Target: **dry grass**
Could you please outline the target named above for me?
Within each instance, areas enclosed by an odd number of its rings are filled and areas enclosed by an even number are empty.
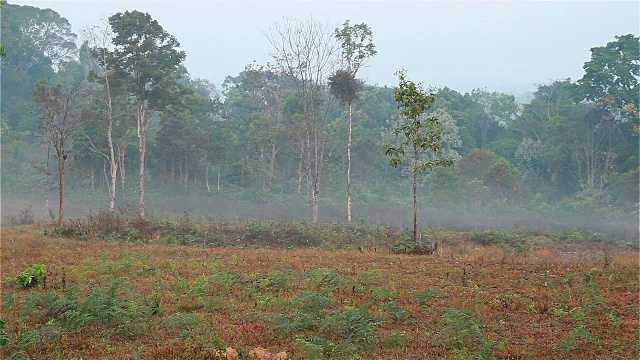
[[[522,253],[467,243],[460,234],[442,232],[434,235],[443,245],[435,256],[406,256],[385,252],[333,251],[307,249],[289,250],[208,248],[192,246],[170,246],[87,241],[42,237],[42,228],[35,226],[2,228],[2,319],[6,322],[10,345],[2,349],[4,357],[22,351],[31,358],[142,359],[211,359],[219,357],[228,346],[238,351],[239,358],[277,359],[275,354],[284,352],[296,360],[312,355],[302,341],[318,333],[331,334],[340,351],[331,356],[325,349],[324,357],[347,358],[350,351],[370,359],[462,358],[486,354],[502,359],[637,358],[639,338],[638,273],[638,252],[609,245],[551,243],[540,240],[541,245]],[[155,294],[160,298],[159,313],[142,319],[135,333],[116,332],[94,323],[50,337],[42,335],[53,321],[41,312],[27,316],[25,306],[36,294],[63,294],[75,286],[79,297],[87,296],[93,289],[110,286],[118,278],[124,279],[127,291],[122,290],[122,298],[151,299]],[[348,331],[343,328],[327,329],[312,327],[295,332],[283,332],[278,326],[281,316],[295,317],[294,299],[306,292],[321,293],[333,302],[331,310],[342,315],[353,309],[365,309],[380,322],[375,326],[370,347],[350,339],[356,347],[340,347]],[[45,289],[13,289],[7,279],[38,263],[46,264],[49,275]],[[336,279],[331,287],[310,277],[317,269],[336,270]],[[25,340],[25,334],[39,334],[39,346],[33,346]],[[466,338],[461,335],[470,326],[476,335]],[[230,274],[240,276],[233,281],[223,277]],[[471,321],[464,324],[464,315]]]

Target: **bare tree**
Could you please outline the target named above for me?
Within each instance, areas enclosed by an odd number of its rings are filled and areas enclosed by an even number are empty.
[[[34,102],[38,105],[39,119],[39,124],[43,131],[43,142],[54,149],[56,155],[58,171],[57,176],[59,191],[59,211],[57,225],[62,226],[64,218],[64,193],[65,167],[72,141],[71,137],[79,128],[83,120],[81,115],[82,103],[85,97],[85,92],[82,83],[70,84],[59,83],[51,86],[43,79],[37,84],[33,94]]]
[[[124,151],[126,147],[127,135],[129,127],[126,120],[127,114],[123,113],[119,114],[114,114],[114,87],[116,92],[118,85],[117,77],[108,68],[109,55],[112,50],[111,39],[113,34],[107,21],[103,26],[90,28],[85,33],[89,53],[91,57],[90,62],[91,68],[89,78],[103,86],[103,91],[99,96],[104,104],[105,118],[98,121],[104,120],[104,124],[95,124],[99,127],[106,126],[105,133],[107,139],[106,148],[99,146],[94,138],[85,131],[85,136],[91,149],[105,158],[109,164],[109,177],[107,178],[109,198],[109,212],[115,209],[117,175],[119,168],[121,171],[121,182],[124,191]],[[114,139],[114,130],[117,130],[116,139]],[[98,136],[103,137],[102,132]]]
[[[282,73],[291,77],[303,107],[302,127],[305,133],[301,146],[306,169],[309,189],[309,199],[311,214],[311,222],[318,222],[318,207],[320,195],[320,182],[324,165],[328,160],[331,154],[329,143],[330,137],[330,119],[328,115],[328,110],[332,104],[329,98],[323,96],[326,92],[326,82],[328,78],[338,64],[340,47],[330,26],[317,22],[312,18],[306,21],[289,18],[283,18],[282,23],[276,23],[265,35],[273,48],[271,55]]]

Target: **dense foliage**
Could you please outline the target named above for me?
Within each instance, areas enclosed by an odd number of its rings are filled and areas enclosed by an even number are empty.
[[[66,149],[66,191],[100,191],[92,205],[106,207],[112,193],[117,206],[135,202],[138,185],[125,175],[140,171],[139,164],[147,169],[148,194],[152,199],[178,193],[207,200],[213,193],[256,202],[309,202],[316,217],[318,200],[330,207],[346,199],[346,172],[349,163],[355,219],[366,216],[369,204],[409,205],[412,173],[401,163],[399,172],[390,168],[383,152],[393,125],[399,119],[394,89],[359,83],[350,68],[305,80],[307,70],[288,64],[285,56],[266,66],[251,64],[242,73],[229,75],[220,90],[203,79],[191,79],[181,64],[186,54],[177,50],[179,42],[146,13],[118,13],[110,19],[112,35],[106,44],[86,43],[79,47],[68,20],[51,10],[7,4],[2,9],[2,41],[7,58],[2,58],[2,196],[41,193],[48,197],[58,184],[45,170],[56,160],[37,121],[42,115],[33,96],[38,80],[45,79],[54,85],[66,79],[80,79],[89,93],[82,103],[83,125],[73,130],[73,140]],[[638,36],[622,34],[606,45],[593,48],[591,60],[584,64],[585,75],[577,81],[566,79],[538,85],[529,102],[517,104],[513,95],[478,89],[464,94],[447,87],[434,91],[435,101],[426,116],[447,117],[442,133],[442,148],[456,163],[454,168],[429,169],[419,182],[419,200],[432,208],[494,210],[553,218],[569,213],[603,219],[638,219]],[[326,30],[311,24],[290,20],[275,29],[283,33],[296,26],[312,34],[324,34],[324,45],[335,56],[348,33],[335,29]],[[360,61],[376,52],[369,42],[361,54],[347,47],[343,55]],[[146,40],[139,44],[128,43],[138,38],[135,21],[149,24]],[[346,156],[347,126],[353,118],[353,139]],[[146,158],[139,163],[142,135],[146,136]],[[117,194],[109,174],[110,166],[120,185]],[[112,119],[113,136],[107,139],[107,120]],[[335,63],[335,69],[344,59],[326,57]],[[135,60],[146,51],[156,55]],[[362,29],[370,38],[372,31],[361,23]],[[112,165],[106,156],[113,146]]]

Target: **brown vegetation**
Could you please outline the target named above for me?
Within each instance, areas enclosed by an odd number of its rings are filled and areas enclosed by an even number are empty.
[[[2,348],[4,358],[22,350],[29,357],[109,359],[150,358],[185,359],[235,358],[274,359],[305,359],[320,354],[326,358],[341,359],[355,353],[369,359],[448,358],[469,356],[505,359],[635,358],[638,353],[638,251],[611,245],[555,242],[541,236],[532,248],[514,252],[505,247],[483,246],[469,242],[464,234],[441,232],[433,234],[442,244],[435,255],[423,256],[394,254],[381,249],[375,252],[331,251],[320,249],[271,250],[90,241],[44,237],[40,226],[2,228],[2,315],[10,345]],[[80,309],[99,289],[117,289],[112,298],[124,304],[116,310],[122,317],[136,310],[138,315],[126,321],[112,317],[101,323],[99,314],[82,313]],[[45,287],[18,288],[9,280],[34,264],[46,264],[48,274]],[[324,322],[311,322],[302,326],[306,295],[313,294],[327,303],[313,314],[324,317]],[[74,296],[85,322],[73,323],[56,306]]]

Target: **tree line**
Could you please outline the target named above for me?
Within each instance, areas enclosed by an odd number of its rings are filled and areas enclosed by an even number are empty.
[[[227,76],[220,89],[206,80],[192,78],[183,64],[186,55],[178,41],[147,13],[132,11],[118,13],[77,36],[66,19],[50,9],[5,4],[2,10],[2,39],[5,55],[2,59],[2,192],[15,193],[40,186],[60,189],[59,222],[63,220],[65,173],[77,187],[97,186],[108,194],[110,211],[122,200],[126,189],[135,185],[140,216],[145,217],[147,182],[158,192],[179,188],[186,193],[239,193],[245,191],[307,200],[310,220],[318,222],[320,199],[345,199],[345,221],[352,223],[352,206],[370,201],[403,202],[408,191],[435,206],[499,206],[564,207],[607,214],[638,212],[638,79],[640,75],[639,37],[621,34],[607,44],[592,49],[581,80],[562,79],[539,85],[527,103],[517,103],[515,96],[480,88],[465,94],[449,88],[420,90],[425,103],[412,112],[413,103],[401,93],[409,84],[404,70],[399,71],[399,88],[378,86],[358,80],[358,72],[376,53],[374,31],[365,24],[351,24],[348,20],[336,28],[311,20],[285,18],[266,31],[273,61],[267,64],[248,64],[242,72]]]

